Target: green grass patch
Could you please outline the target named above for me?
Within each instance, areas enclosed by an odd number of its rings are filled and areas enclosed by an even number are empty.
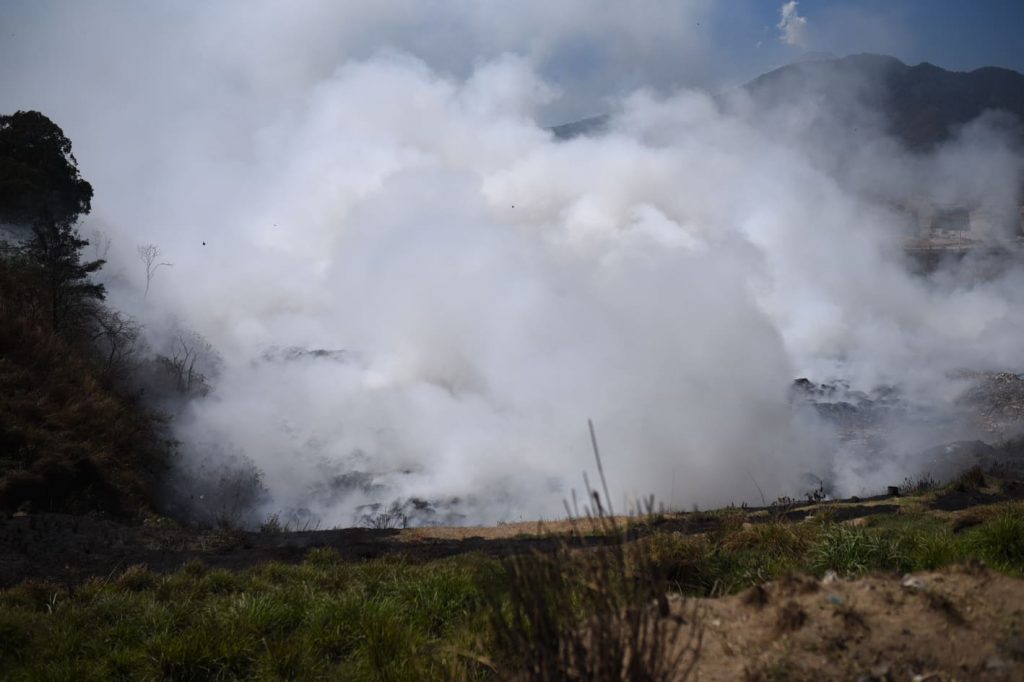
[[[986,522],[966,532],[967,541],[980,558],[1005,571],[1020,575],[1024,570],[1024,505],[1018,504],[1004,505]]]
[[[626,548],[563,549],[554,554],[501,562],[473,554],[420,564],[397,558],[348,564],[333,549],[314,549],[300,565],[269,563],[238,572],[210,568],[196,561],[167,576],[134,565],[112,579],[88,581],[72,588],[35,580],[0,592],[0,680],[102,680],[135,679],[188,680],[269,679],[419,680],[494,679],[493,665],[519,671],[533,641],[573,642],[581,627],[601,627],[587,636],[606,636],[607,661],[619,660],[617,633],[629,624],[637,634],[643,612],[630,605],[652,603],[662,589],[703,596],[735,592],[788,574],[836,572],[844,576],[937,569],[953,563],[979,559],[999,571],[1024,575],[1024,505],[1017,503],[978,508],[974,524],[955,531],[947,516],[909,510],[871,517],[858,525],[840,524],[827,514],[808,522],[744,523],[739,516],[704,536],[661,531],[630,536]],[[593,664],[589,659],[572,660],[571,665]]]
[[[809,561],[812,572],[820,574],[830,569],[841,575],[859,575],[873,571],[906,571],[912,568],[907,537],[896,533],[887,533],[877,529],[839,525],[833,525],[821,530],[819,536],[811,549]]]
[[[986,510],[978,524],[962,532],[954,532],[945,518],[917,510],[869,517],[859,526],[836,523],[826,514],[804,523],[768,522],[737,526],[702,537],[670,533],[655,533],[647,539],[651,560],[682,593],[700,596],[737,592],[750,586],[791,573],[806,573],[820,575],[829,570],[846,577],[875,572],[908,572],[934,569],[974,559],[981,560],[1001,571],[1017,575],[1024,573],[1024,505],[1010,504]]]
[[[460,664],[452,648],[472,649],[473,627],[481,599],[479,574],[487,561],[473,556],[418,565],[395,559],[344,565],[322,550],[301,565],[268,564],[242,572],[210,571],[192,564],[172,575],[159,576],[135,566],[113,581],[91,581],[70,592],[46,583],[31,583],[0,593],[0,679],[154,679],[177,680],[257,679],[385,679],[400,680],[449,679]]]

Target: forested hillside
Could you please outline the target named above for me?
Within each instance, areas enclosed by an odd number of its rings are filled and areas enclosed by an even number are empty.
[[[104,262],[82,258],[88,242],[79,235],[78,220],[91,210],[92,186],[80,176],[69,141],[58,126],[39,112],[19,112],[0,117],[0,219],[9,240],[0,243],[0,513],[35,511],[105,512],[128,517],[152,505],[154,485],[164,464],[169,444],[161,437],[160,420],[131,394],[123,377],[140,333],[133,320],[104,305],[105,290],[91,278]]]

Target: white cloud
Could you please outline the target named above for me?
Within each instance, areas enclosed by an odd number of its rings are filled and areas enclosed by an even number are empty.
[[[791,0],[780,7],[780,20],[777,26],[780,30],[780,40],[786,44],[798,47],[806,47],[807,19],[798,14],[798,1]]]

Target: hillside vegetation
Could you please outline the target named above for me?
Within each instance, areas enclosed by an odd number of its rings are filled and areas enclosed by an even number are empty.
[[[79,176],[70,142],[53,122],[35,111],[0,117],[0,222],[9,226],[11,234],[24,236],[13,243],[0,244],[0,513],[36,511],[101,512],[127,517],[149,507],[154,497],[154,485],[167,457],[168,443],[160,437],[160,422],[119,384],[139,332],[136,324],[103,304],[105,291],[91,276],[103,266],[103,260],[86,261],[81,258],[86,244],[75,227],[80,216],[89,212],[93,188]]]
[[[136,402],[117,392],[88,352],[34,320],[28,310],[12,301],[25,282],[18,268],[3,262],[0,266],[0,392],[0,512],[30,511],[105,512],[126,517],[150,506],[154,485],[166,458],[166,444],[159,440],[156,418]]]

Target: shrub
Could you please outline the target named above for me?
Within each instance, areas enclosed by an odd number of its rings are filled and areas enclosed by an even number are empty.
[[[982,467],[977,465],[965,471],[958,477],[955,486],[956,490],[977,490],[986,486],[986,479]]]
[[[1024,570],[1024,515],[1019,507],[1007,507],[994,518],[978,527],[972,532],[972,546],[985,560],[995,564],[1013,567],[1019,570]]]
[[[900,495],[909,496],[922,494],[938,488],[938,484],[929,472],[927,472],[916,477],[908,477],[904,479],[903,483],[899,488]]]
[[[914,570],[934,570],[961,560],[964,555],[964,547],[960,539],[947,529],[921,533],[915,537],[911,554]]]
[[[340,562],[341,556],[335,547],[317,547],[310,550],[306,556],[305,563],[317,567],[328,567],[333,566]]]
[[[136,592],[151,589],[158,581],[157,576],[150,572],[146,566],[141,564],[136,564],[128,567],[116,580],[116,584],[118,588],[126,591]]]
[[[897,537],[872,530],[841,525],[835,525],[823,530],[816,544],[811,549],[811,565],[814,571],[820,574],[830,569],[844,575],[858,575],[874,570],[891,570],[904,571],[910,569],[910,563],[904,543]]]

